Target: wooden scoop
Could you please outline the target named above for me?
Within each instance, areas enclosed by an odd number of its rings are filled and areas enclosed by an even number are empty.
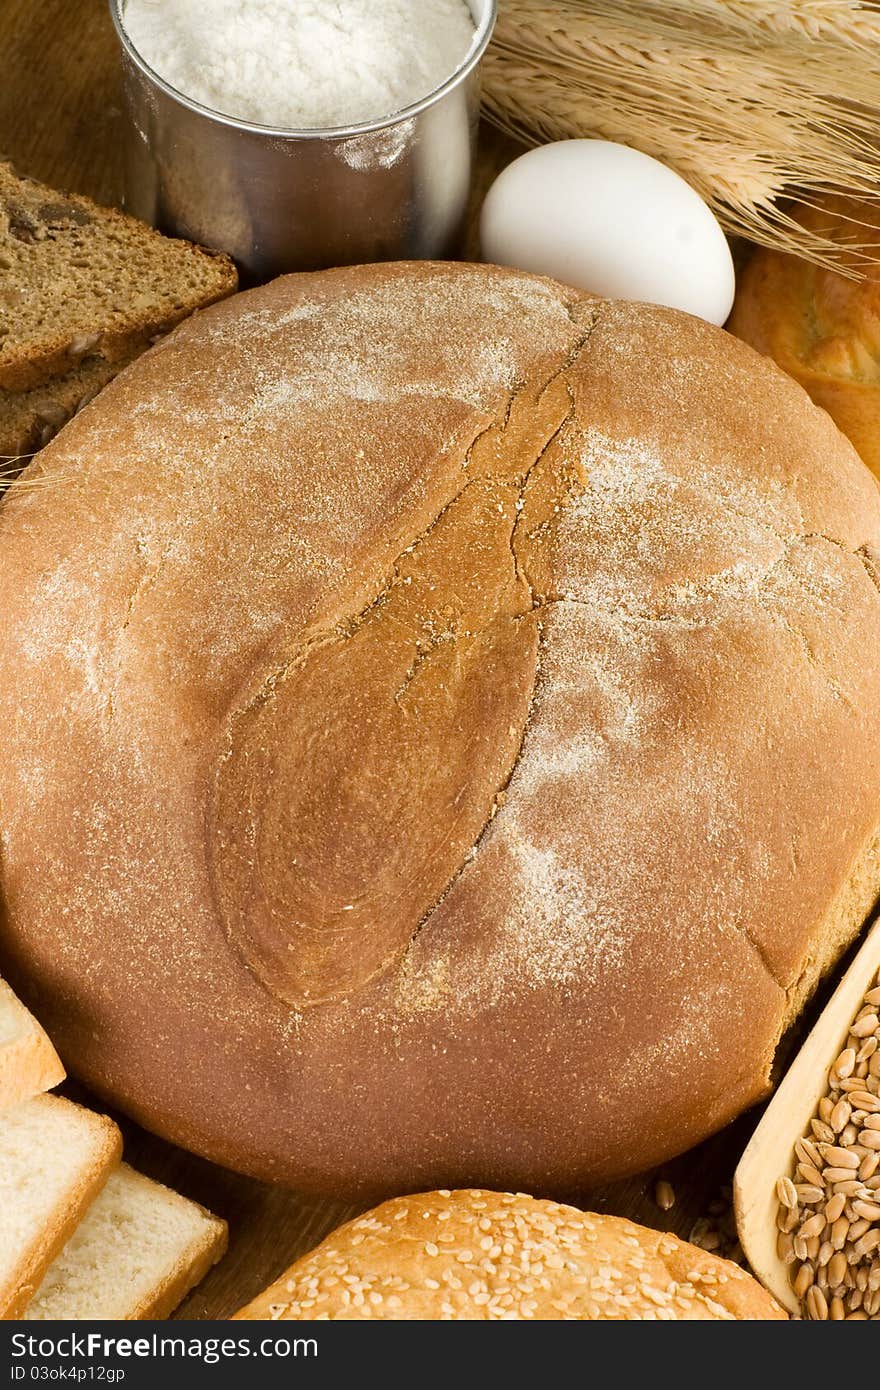
[[[820,1099],[827,1093],[827,1074],[846,1042],[850,1025],[861,1008],[864,996],[872,986],[880,968],[880,919],[874,923],[853,962],[792,1063],[756,1129],[740,1161],[734,1177],[734,1203],[740,1244],[756,1276],[784,1307],[796,1314],[801,1308],[789,1282],[789,1270],[777,1255],[777,1179],[792,1172],[795,1142],[807,1132]]]

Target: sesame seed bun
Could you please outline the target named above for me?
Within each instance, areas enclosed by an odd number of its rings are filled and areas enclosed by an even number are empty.
[[[305,1320],[738,1320],[783,1319],[786,1315],[772,1297],[745,1271],[669,1234],[644,1228],[619,1217],[598,1215],[525,1195],[473,1190],[446,1190],[391,1200],[341,1227],[238,1313],[236,1319]]]

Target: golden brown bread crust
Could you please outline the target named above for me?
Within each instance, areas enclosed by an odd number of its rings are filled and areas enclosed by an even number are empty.
[[[492,267],[419,265],[355,268],[285,279],[206,311],[128,369],[52,443],[0,512],[5,599],[0,611],[0,865],[3,965],[44,1019],[70,1067],[154,1130],[228,1165],[306,1189],[371,1195],[451,1184],[564,1191],[660,1160],[720,1127],[764,1092],[778,1034],[818,975],[857,929],[877,892],[880,794],[880,605],[873,554],[880,548],[880,499],[872,479],[831,423],[786,376],[725,333],[668,310],[595,301],[551,283]]]
[[[613,1216],[597,1215],[525,1195],[479,1191],[434,1192],[392,1200],[339,1228],[234,1316],[241,1320],[776,1320],[787,1317],[773,1298],[743,1269],[674,1237]]]
[[[853,263],[863,276],[853,279],[790,255],[766,249],[757,250],[739,276],[735,303],[728,328],[774,360],[806,389],[815,403],[827,410],[873,472],[880,477],[880,259],[880,203],[830,194],[819,205],[797,210],[796,220],[811,230],[870,251],[876,259],[869,266],[854,253]]]

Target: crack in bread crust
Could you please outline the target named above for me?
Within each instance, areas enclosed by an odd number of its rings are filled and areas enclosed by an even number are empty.
[[[208,815],[212,879],[216,900],[231,940],[266,988],[298,1009],[342,997],[388,970],[401,957],[443,896],[484,833],[519,757],[538,671],[540,599],[532,591],[516,542],[528,484],[571,422],[575,403],[566,378],[595,327],[596,315],[558,369],[541,383],[520,383],[494,420],[472,440],[461,462],[467,479],[397,559],[369,601],[356,613],[297,639],[293,648],[259,677],[249,696],[234,701],[226,718]],[[397,752],[383,772],[384,800],[396,807],[394,873],[376,857],[383,812],[375,805],[370,821],[372,844],[351,857],[373,864],[359,884],[346,868],[345,826],[357,822],[363,800],[350,775],[360,756],[355,745],[339,756],[346,736],[324,695],[313,707],[310,686],[327,686],[354,716],[347,726],[368,737],[373,724],[396,731],[388,742]],[[463,738],[460,766],[426,772],[420,744],[446,727],[447,762]],[[415,787],[434,804],[438,833],[405,832]],[[475,690],[488,712],[479,747],[458,731],[468,724],[455,706],[473,702]],[[270,750],[292,742],[308,750],[320,745],[323,765],[313,763],[310,752],[285,767]],[[384,666],[395,673],[401,645],[406,659],[386,690]],[[400,761],[407,758],[409,789],[398,787]],[[282,864],[279,844],[297,857]]]
[[[553,451],[575,418],[575,398],[568,379],[602,317],[593,307],[586,328],[559,367],[538,385],[522,380],[511,389],[496,416],[475,435],[463,453],[461,468],[466,479],[399,555],[368,601],[355,613],[298,637],[293,650],[261,677],[258,689],[232,706],[224,725],[208,825],[214,894],[232,943],[268,990],[297,1009],[341,999],[403,962],[419,937],[477,855],[520,764],[540,683],[542,640],[541,610],[563,602],[596,609],[597,604],[563,592],[542,593],[529,567],[528,551],[536,536],[552,537],[569,485]],[[236,769],[245,724],[282,698],[289,683],[306,678],[311,663],[332,657],[384,617],[404,586],[413,583],[412,567],[442,529],[487,488],[495,490],[489,504],[504,510],[496,495],[507,494],[514,507],[505,533],[519,599],[508,617],[513,626],[528,623],[535,657],[522,715],[507,731],[514,736],[494,784],[483,789],[487,807],[460,850],[459,860],[416,916],[416,926],[404,924],[407,885],[385,897],[385,910],[372,904],[366,884],[362,901],[342,904],[340,910],[356,914],[347,920],[329,907],[324,877],[333,878],[334,864],[313,870],[314,891],[309,912],[279,891],[279,869],[269,846],[260,851],[260,820],[266,812],[263,790],[250,784],[247,816],[233,829],[242,802]],[[763,517],[759,525],[778,541],[782,552],[747,580],[760,604],[794,641],[806,661],[852,713],[855,707],[814,651],[807,634],[791,620],[780,604],[768,601],[763,586],[776,571],[789,566],[794,545],[810,541],[830,544],[861,561],[871,582],[875,582],[866,554],[823,532],[785,532]],[[697,630],[713,620],[693,609],[727,591],[723,574],[691,589],[686,605],[675,592],[651,611],[636,611],[620,602],[608,609],[616,622]],[[433,667],[456,653],[460,635],[455,629],[429,626],[414,642],[412,654],[396,685],[383,696],[404,712]],[[520,414],[538,414],[550,399],[554,423],[526,463],[520,458]],[[784,979],[761,940],[741,921],[730,923],[750,945],[771,982],[787,995],[797,987]],[[526,499],[543,468],[549,481],[549,504],[545,498],[543,520],[530,532],[526,523]],[[757,519],[725,498],[717,497],[726,510],[749,524]],[[426,867],[442,861],[442,849],[437,844],[423,853]],[[279,740],[280,730],[275,725],[264,746]],[[575,477],[578,490],[589,484],[582,472]],[[269,902],[264,927],[254,928]],[[296,878],[298,863],[281,875]],[[389,931],[389,917],[399,916],[397,928]],[[467,784],[473,770],[462,767],[461,774]],[[307,944],[298,951],[296,937]]]

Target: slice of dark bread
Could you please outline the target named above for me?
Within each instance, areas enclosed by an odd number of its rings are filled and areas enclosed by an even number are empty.
[[[30,391],[52,379],[77,371],[86,357],[99,358],[118,367],[197,308],[230,294],[238,286],[234,263],[225,255],[166,237],[127,215],[99,206],[84,197],[62,194],[16,174],[8,164],[0,164],[0,389],[15,392]]]
[[[14,392],[0,389],[0,460],[14,459],[24,466],[32,454],[48,443],[55,433],[113,377],[129,359],[111,362],[102,357],[89,356],[71,371],[49,379],[46,383],[26,391]],[[12,476],[11,468],[4,468],[0,462],[0,489],[4,479]]]

